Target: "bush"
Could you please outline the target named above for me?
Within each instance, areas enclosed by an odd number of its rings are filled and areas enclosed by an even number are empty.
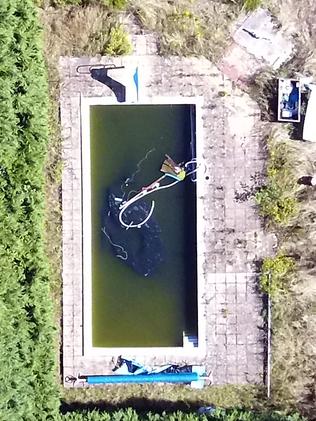
[[[255,197],[257,203],[260,207],[261,214],[272,219],[275,223],[280,224],[287,224],[290,218],[294,216],[297,212],[297,201],[295,198],[286,196],[280,187],[270,180],[270,184],[263,188],[261,188],[259,192],[257,192]]]
[[[87,6],[91,5],[96,4],[115,9],[122,10],[127,6],[127,0],[51,0],[50,4],[55,7],[76,6]],[[34,0],[39,4],[43,3],[43,0]]]
[[[107,5],[111,7],[116,9],[123,10],[127,5],[127,0],[102,0],[106,3],[108,3]]]
[[[160,54],[167,56],[171,55],[184,56],[203,56],[216,63],[219,60],[230,41],[229,31],[232,23],[237,17],[241,9],[240,0],[228,3],[224,0],[207,2],[203,1],[196,1],[184,0],[180,2],[162,0],[154,2],[150,0],[134,0],[129,3],[129,9],[134,15],[137,21],[142,27],[155,33],[158,39],[158,49]]]
[[[82,0],[52,0],[51,3],[51,5],[56,7],[57,6],[61,6],[78,5],[82,5]]]
[[[8,0],[0,3],[0,28],[1,32],[0,65],[0,207],[0,245],[0,262],[1,272],[0,295],[0,382],[1,386],[0,403],[1,420],[39,420],[51,416],[57,416],[59,403],[58,390],[55,378],[56,374],[56,357],[57,353],[55,329],[53,325],[53,310],[50,295],[49,270],[44,251],[44,168],[48,138],[47,122],[48,96],[46,74],[42,54],[41,33],[32,0],[19,1]]]
[[[127,33],[122,25],[116,25],[110,29],[107,36],[108,40],[105,44],[104,49],[101,53],[105,55],[113,56],[126,55],[130,54],[132,51],[132,47]]]
[[[132,52],[132,46],[130,42],[128,34],[122,25],[112,24],[106,30],[102,30],[97,32],[90,35],[89,39],[89,43],[93,44],[94,46],[98,46],[99,53],[103,55],[114,56],[127,55]]]
[[[278,254],[278,255],[272,258],[266,258],[263,263],[261,272],[262,272],[260,279],[260,285],[263,292],[268,293],[271,297],[275,296],[286,289],[290,277],[293,273],[295,268],[295,264],[293,259],[282,254]]]
[[[243,0],[243,6],[247,12],[252,11],[253,11],[259,7],[260,5],[261,7],[262,0]]]
[[[205,31],[201,18],[188,9],[177,8],[166,15],[165,29],[161,36],[162,38],[162,45],[165,45],[165,52],[162,48],[162,53],[174,54],[177,55],[180,53],[184,55],[199,55],[203,53],[203,38]],[[170,31],[166,30],[170,27]]]
[[[247,12],[253,11],[262,5],[262,0],[221,0],[224,2],[233,6],[234,5],[238,4],[239,6],[244,8],[246,11]]]
[[[256,193],[255,199],[260,208],[261,215],[270,218],[275,224],[285,225],[298,213],[298,201],[296,197],[296,193],[297,185],[291,164],[291,154],[290,150],[285,142],[270,138],[267,143],[268,151],[267,184]]]
[[[167,413],[159,414],[150,413],[146,414],[137,414],[133,409],[128,409],[126,410],[122,410],[112,413],[94,411],[90,412],[75,413],[67,413],[60,419],[67,421],[229,421],[303,421],[305,420],[296,414],[288,416],[278,413],[257,413],[253,411],[247,411],[239,409],[232,410],[216,409],[214,413],[207,415],[199,415],[195,413],[184,413],[179,411],[174,413],[168,414]]]

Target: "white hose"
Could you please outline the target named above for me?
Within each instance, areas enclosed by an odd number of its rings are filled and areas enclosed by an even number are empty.
[[[185,168],[187,168],[190,164],[194,164],[197,165],[196,158],[193,159],[189,161],[184,164]]]
[[[154,191],[156,191],[159,186],[159,182],[156,182],[156,184],[153,183],[148,187],[144,189],[131,199],[126,202],[122,203],[119,208],[122,212],[124,210],[133,203],[140,199],[141,198],[153,192]],[[153,187],[149,190],[146,189],[153,185]],[[158,179],[161,181],[165,176]]]
[[[152,200],[151,208],[145,220],[138,224],[132,224],[134,223],[126,224],[123,220],[123,215],[127,208],[140,199],[156,191],[172,187],[182,180],[177,180],[169,184],[162,186],[161,187],[158,180],[156,184],[152,185],[154,186],[149,190],[145,189],[139,193],[131,199],[124,203],[120,205],[119,221],[126,229],[133,228],[139,228],[147,222],[150,218],[153,212],[156,203]],[[187,168],[191,164],[197,165],[196,159],[192,159],[191,161],[186,162],[184,166]],[[197,168],[186,174],[188,176],[196,172]],[[162,181],[163,177],[162,176],[159,180]]]
[[[177,180],[169,184],[163,186],[159,186],[155,191],[168,188],[173,186],[180,182],[182,180]]]
[[[188,176],[189,176],[197,172],[197,169],[193,170],[190,172],[185,175]]]
[[[154,200],[153,202],[152,200],[151,208],[146,218],[141,223],[137,224],[129,223],[131,224],[126,224],[123,220],[122,218],[123,214],[127,208],[128,206],[129,208],[130,204],[125,208],[123,208],[119,214],[119,221],[126,229],[133,228],[141,228],[141,226],[145,224],[150,218],[151,217],[154,210],[155,204]]]
[[[185,163],[185,168],[186,168],[191,164],[195,164],[197,166],[196,158],[193,158],[192,160]],[[197,168],[199,167],[196,167],[195,169],[186,174],[186,176],[189,176],[197,172]],[[196,178],[194,179],[191,178],[191,181],[195,183],[196,182]]]
[[[150,211],[145,220],[138,224],[126,224],[123,220],[123,214],[130,205],[131,205],[140,199],[150,194],[159,190],[168,188],[173,186],[179,182],[181,180],[176,180],[176,181],[164,186],[159,186],[159,183],[155,188],[155,186],[150,190],[145,190],[141,192],[133,198],[127,202],[122,205],[121,205],[120,209],[119,218],[120,223],[127,229],[130,228],[139,228],[147,222],[151,216],[153,212],[155,206],[155,202],[153,200],[152,202]]]

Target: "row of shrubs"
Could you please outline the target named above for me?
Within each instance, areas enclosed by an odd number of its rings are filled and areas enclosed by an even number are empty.
[[[48,95],[45,68],[42,55],[41,32],[32,0],[8,0],[0,2],[0,177],[0,266],[1,270],[0,283],[0,419],[5,420],[38,420],[45,419],[46,415],[58,416],[59,398],[56,377],[56,330],[53,323],[53,310],[50,297],[49,274],[48,265],[44,250],[44,166],[48,140],[47,101]]]
[[[36,5],[41,6],[42,6],[48,3],[50,5],[55,7],[72,6],[84,6],[99,5],[120,10],[125,8],[127,4],[127,0],[47,0],[49,1],[41,0],[34,0]]]
[[[255,198],[257,203],[260,207],[261,214],[271,222],[278,225],[287,225],[291,218],[293,218],[298,213],[298,201],[296,195],[298,187],[293,170],[293,152],[286,141],[278,138],[278,133],[274,133],[267,140],[268,159],[267,172],[267,184],[257,192]]]
[[[139,414],[130,408],[126,410],[122,410],[112,413],[100,412],[96,411],[77,413],[76,412],[68,413],[63,416],[61,421],[303,421],[303,418],[296,414],[288,416],[277,413],[257,413],[250,411],[246,411],[239,409],[227,410],[221,409],[217,409],[213,412],[208,414],[187,413],[179,412],[168,414],[165,413],[161,414],[147,413],[149,414]]]
[[[267,140],[267,181],[265,185],[258,189],[255,195],[255,200],[259,207],[261,215],[266,218],[267,225],[279,229],[284,229],[292,219],[296,217],[298,213],[299,205],[297,197],[297,185],[293,170],[293,152],[284,138],[286,134],[275,131]],[[262,291],[269,294],[274,297],[281,293],[285,292],[288,288],[289,279],[295,270],[295,263],[292,258],[283,254],[283,252],[279,252],[275,257],[268,257],[264,260],[261,271],[260,284]]]

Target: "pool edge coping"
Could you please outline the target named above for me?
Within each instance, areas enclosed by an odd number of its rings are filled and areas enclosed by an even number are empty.
[[[203,161],[203,150],[202,146],[203,140],[202,109],[204,102],[203,96],[187,97],[183,96],[163,97],[158,96],[145,98],[138,102],[131,101],[120,103],[116,102],[112,97],[105,97],[87,96],[80,94],[80,125],[81,159],[82,173],[81,177],[82,189],[82,236],[83,258],[83,274],[82,278],[83,288],[82,304],[84,309],[83,314],[83,333],[82,337],[83,343],[83,353],[84,357],[102,356],[107,357],[122,354],[129,354],[145,356],[155,354],[161,356],[169,355],[184,356],[190,355],[198,357],[204,357],[206,352],[206,325],[203,301],[205,283],[202,258],[205,254],[205,250],[200,250],[205,243],[197,241],[196,251],[197,257],[197,296],[198,318],[198,347],[93,347],[92,342],[92,298],[91,249],[91,192],[90,183],[91,179],[90,152],[90,118],[89,109],[91,105],[109,105],[113,106],[144,105],[156,105],[179,104],[195,105],[196,119],[196,149],[197,161]],[[196,210],[197,214],[196,227],[197,238],[203,234],[203,203],[201,199],[203,195],[202,168],[197,170],[196,197]],[[83,205],[89,202],[89,206]]]

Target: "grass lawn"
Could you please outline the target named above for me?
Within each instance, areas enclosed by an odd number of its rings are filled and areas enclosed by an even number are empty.
[[[62,398],[64,409],[78,409],[83,405],[88,408],[93,408],[97,403],[97,407],[104,410],[116,410],[120,408],[125,408],[132,407],[141,412],[147,411],[158,412],[167,411],[169,412],[179,410],[183,411],[196,410],[201,406],[216,405],[214,406],[227,408],[234,407],[256,408],[258,409],[262,408],[262,397],[264,393],[264,388],[261,389],[255,386],[213,386],[205,387],[201,390],[194,390],[187,386],[167,385],[119,385],[115,387],[108,386],[92,389],[93,388],[73,389],[65,389]]]

